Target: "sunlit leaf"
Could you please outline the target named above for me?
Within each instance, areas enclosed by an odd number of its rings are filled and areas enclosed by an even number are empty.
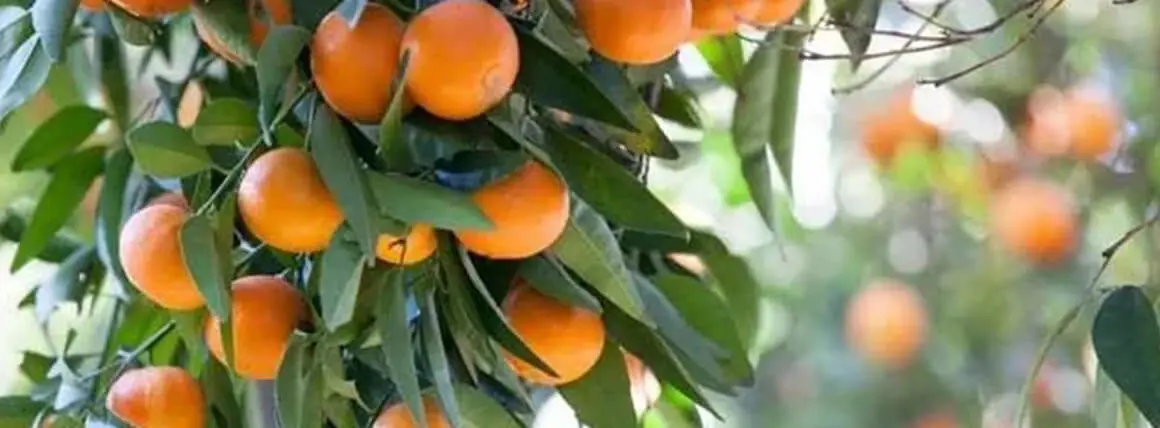
[[[361,278],[365,266],[364,257],[357,246],[343,238],[345,232],[341,229],[333,235],[329,245],[322,255],[321,262],[317,269],[321,269],[320,294],[322,313],[326,328],[330,331],[334,331],[351,320],[353,316]]]
[[[386,365],[390,376],[411,413],[420,426],[426,425],[423,409],[421,392],[416,368],[406,303],[404,272],[398,271],[382,277],[383,281],[376,285],[380,288],[376,310],[377,316],[375,325],[382,342],[382,351],[386,358]]]
[[[368,186],[361,162],[351,147],[350,138],[333,112],[324,104],[320,103],[316,109],[310,135],[311,152],[327,187],[335,196],[363,254],[374,254],[378,235],[378,207]]]
[[[577,413],[578,419],[590,428],[612,428],[623,427],[630,421],[634,421],[636,417],[630,392],[630,381],[626,369],[625,358],[616,344],[606,341],[599,359],[594,366],[580,379],[558,387],[560,393]]]
[[[68,156],[59,162],[45,191],[42,195],[27,227],[21,236],[20,243],[12,262],[11,269],[14,272],[45,250],[56,233],[74,213],[93,180],[101,173],[104,165],[104,148],[98,147],[80,151]]]
[[[128,145],[139,167],[148,174],[160,177],[184,177],[204,170],[212,166],[209,154],[203,146],[199,146],[188,132],[174,124],[165,122],[152,122],[134,128],[127,136]]]
[[[551,247],[552,253],[556,255],[562,263],[573,271],[583,280],[594,288],[602,295],[629,315],[647,325],[652,325],[644,311],[640,298],[637,294],[616,239],[606,222],[589,207],[574,200],[570,219],[564,233]]]
[[[216,145],[231,146],[238,144],[248,146],[255,143],[260,133],[256,107],[243,100],[234,98],[225,98],[215,100],[204,107],[199,113],[192,129],[192,134],[197,143],[208,146]]]
[[[81,105],[76,105],[63,108],[39,126],[23,144],[12,161],[11,168],[13,172],[50,167],[72,152],[86,140],[106,117],[105,112]]]
[[[437,184],[401,175],[369,172],[368,176],[370,184],[382,211],[392,217],[411,224],[429,224],[438,228],[456,230],[464,229],[487,230],[493,229],[493,224],[472,200],[468,194],[443,187]]]
[[[228,284],[224,280],[225,276],[219,255],[214,238],[215,233],[209,218],[203,215],[196,215],[189,218],[182,226],[180,232],[180,244],[183,258],[201,294],[210,310],[221,322],[228,322],[231,317],[231,295]]]

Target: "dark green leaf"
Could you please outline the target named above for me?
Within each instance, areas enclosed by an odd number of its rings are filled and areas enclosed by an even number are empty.
[[[733,34],[706,37],[698,42],[696,47],[710,68],[721,82],[731,87],[737,88],[742,76],[742,71],[745,60],[739,36]]]
[[[577,200],[573,200],[572,213],[565,231],[551,248],[560,261],[607,299],[634,318],[649,326],[653,324],[645,314],[641,302],[624,261],[615,237],[605,221],[590,208]]]
[[[657,115],[687,127],[694,128],[702,128],[704,123],[694,94],[688,93],[666,86],[661,89],[659,96],[657,107],[655,110]]]
[[[380,288],[378,295],[376,325],[380,337],[389,377],[395,385],[411,413],[420,426],[426,426],[418,375],[415,367],[414,350],[410,332],[404,281],[405,275],[403,271],[397,271],[382,276],[383,280],[375,286]]]
[[[328,12],[336,7],[340,0],[291,0],[290,2],[293,13],[294,22],[299,25],[307,29],[314,29]]]
[[[205,311],[168,311],[169,316],[174,323],[176,331],[181,338],[190,357],[189,371],[195,376],[199,376],[209,358],[202,331],[204,324]]]
[[[57,168],[35,209],[28,226],[21,236],[21,240],[11,266],[13,273],[46,249],[56,233],[74,213],[78,205],[92,182],[102,171],[104,162],[104,147],[95,147],[78,152],[68,156],[58,163]]]
[[[361,163],[351,146],[349,137],[339,120],[325,104],[318,103],[310,133],[311,152],[327,187],[335,196],[345,216],[363,253],[368,255],[375,254],[375,245],[379,234],[376,222],[379,210],[367,183]]]
[[[561,171],[570,188],[581,198],[610,221],[628,228],[685,238],[689,233],[682,222],[635,177],[613,160],[594,150],[568,133],[549,123],[545,128],[554,162]]]
[[[383,213],[410,224],[429,224],[437,228],[457,230],[466,229],[489,230],[494,227],[492,223],[467,194],[440,186],[437,184],[401,175],[368,172],[369,182]]]
[[[264,128],[269,128],[278,110],[284,94],[284,87],[287,79],[294,70],[295,62],[302,50],[310,40],[310,33],[303,28],[292,26],[274,26],[258,51],[256,71],[258,81],[260,120]]]
[[[593,428],[618,428],[630,425],[630,421],[636,421],[636,415],[630,393],[630,381],[626,370],[625,359],[617,345],[606,341],[599,359],[594,367],[578,380],[558,387],[560,393],[576,412],[579,419],[585,426]]]
[[[71,236],[63,235],[54,235],[49,241],[41,252],[35,258],[52,263],[59,263],[81,247],[81,243]],[[0,224],[0,237],[10,242],[18,243],[28,226],[24,219],[10,210],[5,213]],[[28,297],[29,302],[34,298]],[[26,302],[21,302],[22,307]]]
[[[630,150],[636,153],[672,160],[679,156],[679,152],[659,126],[650,108],[629,80],[624,71],[616,64],[608,60],[597,57],[587,65],[586,71],[606,94],[626,113],[638,132],[625,132],[617,130],[609,131]]]
[[[552,107],[594,119],[627,130],[633,131],[638,130],[629,115],[625,113],[591,77],[581,71],[560,53],[554,49],[536,33],[519,25],[514,25],[520,46],[520,68],[515,85],[515,90],[527,96],[530,101],[543,106]]]
[[[412,167],[412,157],[403,136],[402,118],[404,111],[405,85],[410,68],[411,50],[404,50],[399,61],[398,74],[393,83],[391,100],[385,114],[380,122],[378,139],[380,155],[388,168],[397,171],[402,171]],[[352,2],[356,0],[346,0],[344,4]]]
[[[656,320],[657,332],[677,351],[676,355],[694,379],[703,386],[725,393],[732,393],[732,386],[727,380],[719,360],[728,356],[725,351],[694,328],[690,324],[652,283],[642,276],[636,274],[635,279],[646,309],[651,318]]]
[[[58,304],[68,301],[79,302],[85,293],[84,286],[86,282],[82,277],[96,260],[96,255],[93,247],[87,247],[75,252],[61,264],[51,278],[37,288],[35,314],[39,323],[45,324],[52,312]]]
[[[580,307],[598,314],[602,311],[599,300],[572,279],[563,266],[549,255],[538,255],[522,261],[517,276],[525,281],[540,292],[562,302],[573,306]]]
[[[128,285],[129,281],[123,270],[119,256],[119,237],[124,216],[124,209],[128,185],[132,170],[132,157],[126,149],[117,149],[105,160],[104,176],[101,186],[97,204],[94,232],[98,255],[121,285]]]
[[[710,234],[702,232],[693,232],[692,242],[698,254],[706,265],[713,280],[713,285],[724,298],[729,307],[729,312],[737,326],[739,335],[746,349],[752,344],[758,321],[759,285],[748,264],[742,259],[731,254],[728,249],[720,239]]]
[[[251,29],[250,16],[245,2],[235,1],[212,1],[206,2],[196,1],[192,8],[192,15],[206,31],[215,35],[224,49],[233,54],[245,65],[253,65],[256,60],[256,53],[251,41]]]
[[[451,427],[463,427],[462,420],[455,396],[455,392],[447,356],[442,340],[442,336],[437,309],[434,298],[435,289],[426,289],[421,296],[421,314],[420,319],[421,337],[428,366],[435,388],[435,394],[444,414],[451,423]]]
[[[22,359],[19,367],[20,371],[26,378],[34,383],[39,383],[47,379],[47,374],[51,367],[55,362],[54,358],[33,352],[23,352]]]
[[[853,69],[857,70],[869,46],[873,34],[873,30],[876,26],[882,5],[882,0],[826,0],[827,10],[830,18],[842,28],[841,35],[850,50],[850,61]]]
[[[688,277],[672,274],[665,274],[653,278],[652,284],[659,290],[676,309],[687,323],[706,338],[711,340],[728,353],[723,366],[730,381],[734,383],[751,384],[753,380],[753,369],[748,360],[748,355],[738,334],[739,330],[731,316],[731,312],[718,295],[714,293],[705,285]]]
[[[216,99],[199,112],[192,130],[193,137],[200,145],[215,145],[232,146],[237,144],[248,146],[255,143],[260,134],[256,108],[244,100],[232,98]]]
[[[235,397],[234,390],[229,372],[226,368],[215,359],[211,358],[201,376],[202,391],[205,395],[208,412],[220,414],[224,420],[224,427],[230,427],[242,426],[242,411]]]
[[[7,58],[0,80],[0,119],[7,117],[11,112],[25,103],[42,87],[47,80],[52,66],[52,61],[39,41],[39,36],[32,36],[25,40],[18,49]]]
[[[4,396],[0,398],[0,423],[4,423],[4,426],[27,426],[37,415],[44,407],[43,403],[34,400],[30,397],[24,396]]]
[[[152,122],[136,127],[127,134],[128,146],[140,168],[150,175],[161,177],[183,177],[205,170],[211,166],[211,160],[205,148],[198,145],[187,131],[174,124],[165,122]]]
[[[1160,329],[1151,303],[1140,287],[1126,286],[1117,289],[1108,294],[1095,317],[1092,329],[1093,346],[1101,368],[1137,407],[1141,414],[1153,425],[1160,426]]]
[[[454,385],[456,399],[461,413],[464,428],[518,428],[523,427],[510,413],[486,394],[474,388],[461,384]]]
[[[235,227],[237,216],[237,197],[236,193],[231,193],[218,203],[217,210],[213,217],[214,241],[220,266],[222,266],[222,281],[226,284],[230,284],[234,278],[232,252],[234,247]]]
[[[197,215],[189,218],[183,225],[180,232],[180,241],[183,258],[198,288],[199,292],[205,300],[209,309],[217,318],[223,322],[229,321],[231,317],[231,294],[228,286],[224,279],[225,277],[214,238],[215,233],[209,218],[203,215]]]
[[[105,112],[81,105],[64,107],[39,126],[24,143],[12,162],[11,168],[13,172],[50,167],[80,146],[106,117]]]
[[[159,37],[162,32],[161,26],[159,24],[140,18],[134,16],[119,6],[115,2],[107,1],[105,6],[118,38],[129,44],[139,46],[151,46]]]
[[[38,0],[33,3],[31,10],[33,26],[40,38],[48,56],[53,62],[58,62],[63,58],[72,22],[80,2],[79,0]]]
[[[322,314],[326,328],[333,332],[351,320],[353,316],[365,263],[363,255],[357,246],[343,238],[345,230],[341,229],[333,235],[330,243],[322,255],[321,262],[316,268],[321,269],[320,295]]]

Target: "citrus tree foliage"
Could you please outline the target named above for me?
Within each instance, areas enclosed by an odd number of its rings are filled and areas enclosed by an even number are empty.
[[[140,366],[181,366],[201,383],[208,426],[337,427],[368,426],[382,408],[399,403],[418,411],[423,393],[433,397],[455,427],[507,427],[525,424],[533,407],[530,390],[504,361],[506,352],[543,367],[505,318],[499,303],[517,276],[558,301],[600,314],[608,334],[601,358],[582,378],[558,388],[585,424],[594,427],[625,427],[635,420],[622,352],[637,356],[663,384],[663,395],[652,407],[671,421],[698,424],[693,404],[717,413],[707,393],[730,394],[754,380],[747,347],[756,321],[756,288],[745,267],[713,236],[687,227],[648,191],[643,180],[650,159],[676,159],[680,152],[658,127],[657,116],[695,127],[702,120],[673,58],[648,66],[624,66],[589,52],[567,1],[497,2],[518,39],[520,66],[512,93],[483,115],[453,122],[402,105],[402,79],[391,88],[391,105],[378,124],[356,124],[331,111],[311,77],[309,40],[322,18],[333,10],[354,22],[364,11],[366,0],[294,0],[292,23],[273,26],[261,46],[250,45],[246,5],[240,0],[197,1],[189,11],[142,19],[108,2],[99,12],[78,8],[79,0],[38,0],[0,8],[0,117],[19,109],[57,72],[88,97],[62,107],[30,136],[11,165],[13,170],[46,173],[51,177],[32,212],[9,211],[0,228],[4,237],[20,243],[11,267],[14,272],[36,259],[60,264],[58,270],[22,302],[44,323],[61,302],[76,301],[83,309],[110,295],[115,300],[99,354],[70,353],[74,334],[51,355],[26,353],[20,370],[37,385],[32,396],[0,398],[0,417],[21,426],[52,418],[56,426],[120,426],[103,400],[118,376]],[[699,47],[724,82],[742,89],[735,132],[752,194],[772,227],[777,214],[767,182],[775,168],[788,177],[798,58],[766,46],[745,65],[735,35],[708,38]],[[281,146],[307,149],[345,219],[324,251],[289,254],[261,243],[238,216],[238,182],[256,158]],[[570,190],[571,210],[564,232],[547,251],[519,260],[494,260],[467,252],[451,232],[492,227],[469,193],[506,176],[530,160],[560,175]],[[131,285],[122,263],[119,237],[127,220],[156,196],[175,191],[185,196],[190,213],[180,230],[181,253],[206,306],[186,311],[162,309]],[[302,293],[310,313],[292,334],[274,382],[250,381],[232,371],[230,281],[255,273],[280,276]],[[438,240],[434,256],[405,268],[376,259],[374,241],[382,232],[400,236],[417,225],[433,225]],[[76,238],[64,228],[97,178],[101,177],[91,240]],[[208,315],[224,321],[226,362],[212,358],[201,333]],[[182,96],[194,85],[206,94],[195,123],[180,124],[177,113]],[[708,269],[692,273],[666,257],[673,253],[699,254]],[[385,1],[385,5],[408,21],[428,2]],[[228,59],[203,46],[194,35],[192,20],[215,37]],[[143,65],[155,60],[188,66],[165,76],[148,74]],[[801,43],[794,35],[776,34],[769,45]],[[114,130],[97,144],[85,143],[102,126]],[[399,77],[407,76],[409,56],[401,55]]]

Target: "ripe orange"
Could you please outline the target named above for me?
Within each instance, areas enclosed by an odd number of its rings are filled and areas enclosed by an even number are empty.
[[[119,243],[119,255],[126,274],[131,282],[148,298],[162,307],[175,310],[190,310],[202,306],[204,301],[183,259],[180,244],[180,229],[188,217],[187,209],[167,204],[157,204],[145,208],[132,215],[122,228]]]
[[[692,29],[705,35],[726,34],[734,32],[742,21],[756,13],[759,3],[755,0],[692,0],[693,13],[692,18]]]
[[[109,0],[118,6],[135,16],[143,18],[158,18],[165,15],[181,12],[189,8],[192,4],[193,0]]]
[[[325,185],[315,164],[307,152],[296,148],[279,148],[262,155],[249,166],[241,180],[238,193],[238,207],[245,224],[259,239],[276,249],[297,253],[306,253],[318,251],[326,247],[331,237],[341,224],[344,217],[334,197]]]
[[[90,12],[102,12],[105,8],[104,0],[80,0],[80,6],[81,8]]]
[[[1025,178],[1014,181],[1001,190],[993,202],[991,217],[991,230],[993,235],[1004,248],[1035,263],[1046,264],[1058,263],[1070,255],[1074,247],[1077,233],[1077,220],[1073,202],[1066,192],[1052,183]]]
[[[175,367],[146,367],[127,371],[110,386],[106,399],[106,407],[121,420],[136,428],[204,428],[205,404],[203,394],[197,381],[185,370]]]
[[[790,21],[797,13],[805,2],[805,0],[757,0],[758,5],[752,14],[747,17],[748,23],[759,25],[768,26],[782,24]]]
[[[260,275],[237,278],[231,286],[234,354],[237,374],[250,379],[266,380],[275,378],[290,338],[300,320],[305,317],[306,311],[299,292],[292,285],[277,277]],[[212,354],[223,364],[227,362],[220,333],[220,321],[215,317],[206,320],[205,337]]]
[[[168,205],[180,208],[186,210],[190,209],[188,202],[184,196],[179,191],[171,191],[162,194],[154,198],[147,203],[146,206],[163,205]]]
[[[473,200],[494,224],[493,230],[459,230],[454,233],[468,251],[495,259],[521,259],[537,254],[552,245],[565,229],[569,216],[569,206],[568,191],[563,182],[550,170],[537,162],[531,161],[514,172],[475,191],[472,196]]]
[[[1077,88],[1064,93],[1049,87],[1045,87],[1036,90],[1028,104],[1028,121],[1024,129],[1024,137],[1029,148],[1040,155],[1051,156],[1069,153],[1080,160],[1094,161],[1113,150],[1118,136],[1121,117],[1117,107],[1106,95],[1098,92]]]
[[[381,260],[398,265],[412,265],[427,259],[436,251],[437,241],[434,230],[430,225],[418,224],[412,226],[406,237],[402,239],[385,233],[378,237],[376,248],[376,255]]]
[[[890,165],[896,157],[910,147],[919,147],[929,150],[935,150],[940,144],[938,129],[917,116],[912,105],[913,90],[904,90],[897,94],[883,106],[864,117],[861,124],[861,137],[864,150],[878,165],[886,167]]]
[[[574,4],[579,26],[597,53],[618,62],[644,65],[658,62],[675,54],[679,46],[688,40],[693,21],[693,6],[690,0],[640,0],[632,1],[610,0],[576,0]]]
[[[420,425],[413,419],[409,409],[405,403],[400,402],[385,408],[378,416],[373,423],[372,428],[415,428]],[[424,415],[428,428],[450,428],[451,426],[449,422],[444,415],[434,396],[428,394],[423,396],[423,403]]]
[[[927,330],[927,313],[921,296],[909,286],[895,280],[879,279],[871,282],[853,297],[846,309],[846,335],[849,345],[868,362],[889,369],[901,369],[911,363],[924,343]]]
[[[519,69],[519,53],[517,39],[511,26],[499,11],[481,0],[445,0],[423,11],[409,23],[403,37],[402,49],[411,51],[407,89],[415,102],[434,115],[451,120],[465,120],[479,115],[499,103],[510,91]]]
[[[352,120],[364,123],[377,123],[385,114],[392,97],[391,89],[398,70],[399,48],[404,26],[401,20],[387,7],[368,2],[356,26],[352,29],[338,11],[332,11],[322,20],[313,37],[311,48],[311,69],[320,92],[329,104],[340,114]]]
[[[554,386],[568,383],[580,378],[594,366],[602,352],[605,340],[605,327],[599,315],[584,309],[567,305],[544,295],[517,279],[501,305],[513,329],[535,354],[556,372],[557,377],[553,377],[505,351],[505,359],[516,374],[532,383],[548,386]]]
[[[255,49],[259,48],[264,41],[272,23],[276,25],[289,24],[292,18],[288,0],[246,0],[251,32],[250,40]],[[241,57],[229,49],[224,42],[203,23],[199,15],[194,15],[193,20],[196,32],[211,50],[225,59],[235,64],[243,64]]]

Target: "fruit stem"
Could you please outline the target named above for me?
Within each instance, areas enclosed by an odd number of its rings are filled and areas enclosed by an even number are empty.
[[[157,344],[160,340],[175,328],[175,322],[170,320],[134,349],[115,363],[111,363],[101,367],[81,377],[81,379],[86,380],[90,379],[114,368],[118,368],[118,372],[122,371],[127,367],[130,362],[134,360]]]

